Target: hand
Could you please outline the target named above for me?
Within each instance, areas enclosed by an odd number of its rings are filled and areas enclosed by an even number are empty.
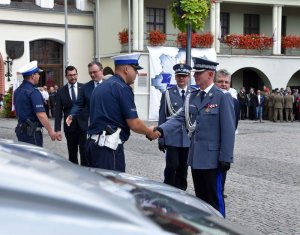
[[[70,115],[66,118],[66,122],[67,126],[70,126],[72,122],[72,116]]]
[[[148,129],[146,133],[146,137],[150,140],[154,140],[160,137],[161,135],[162,134],[158,131],[153,130],[156,128],[153,126],[150,127],[148,127]]]
[[[156,131],[160,132],[162,138],[163,136],[163,129],[161,127],[157,126],[158,127],[154,127],[154,131]]]
[[[49,135],[52,141],[55,141],[56,139],[56,131],[55,133],[53,129],[47,133],[49,134]]]
[[[166,148],[164,144],[159,143],[158,146],[159,150],[163,152],[164,154],[165,152],[165,150]]]
[[[225,172],[229,170],[230,168],[230,163],[229,162],[219,161],[218,168],[221,172]]]
[[[62,134],[59,130],[56,134],[56,139],[59,141],[63,140],[62,139]]]

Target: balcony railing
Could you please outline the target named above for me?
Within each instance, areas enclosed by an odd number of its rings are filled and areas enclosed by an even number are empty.
[[[229,55],[257,55],[268,56],[273,55],[273,44],[272,44],[266,48],[260,49],[244,49],[231,47],[227,44],[224,42],[220,42],[220,53],[218,54]],[[160,46],[173,47],[177,47],[181,48],[182,47],[178,41],[177,42],[177,38],[178,34],[166,34],[166,41]],[[282,49],[282,55],[293,56],[300,56],[300,48],[289,48],[285,49]],[[144,47],[144,51],[147,51],[146,47],[151,45],[148,38],[149,34],[145,33]],[[123,44],[122,46],[122,50],[123,52],[128,51],[128,44]],[[200,48],[202,47],[198,47],[196,48]]]

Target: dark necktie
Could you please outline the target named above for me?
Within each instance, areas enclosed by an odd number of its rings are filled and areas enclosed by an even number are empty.
[[[200,97],[201,101],[202,102],[204,98],[206,92],[205,91],[201,91],[200,93]]]
[[[183,102],[185,99],[185,90],[183,90],[181,91],[182,95],[181,95]]]
[[[74,85],[71,85],[71,94],[72,102],[75,103],[76,101],[76,97],[74,87]]]

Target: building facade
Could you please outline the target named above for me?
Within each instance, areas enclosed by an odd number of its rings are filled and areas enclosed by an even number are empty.
[[[64,85],[63,70],[67,62],[77,67],[79,71],[79,81],[84,82],[89,80],[86,65],[91,59],[99,60],[105,65],[112,66],[111,56],[124,52],[142,52],[141,62],[144,68],[134,86],[135,97],[140,116],[144,119],[148,119],[149,96],[150,86],[149,70],[150,66],[147,48],[149,30],[158,29],[167,34],[166,46],[177,46],[175,41],[178,30],[173,27],[169,6],[174,0],[68,0],[68,36],[66,40],[65,16],[63,0],[0,0],[0,89],[2,93],[11,85],[5,76],[7,72],[8,48],[7,44],[15,42],[24,42],[24,52],[21,57],[14,59],[11,72],[13,80],[18,67],[31,60],[38,59],[45,72],[40,85],[56,83]],[[211,32],[214,37],[213,47],[217,53],[217,60],[220,64],[218,68],[225,68],[232,73],[232,86],[238,90],[241,87],[261,89],[264,85],[272,89],[284,87],[300,88],[300,56],[299,49],[285,50],[282,46],[281,37],[289,34],[300,36],[300,17],[298,13],[300,9],[300,0],[217,0],[211,7],[210,14],[205,23],[203,32]],[[265,35],[274,39],[271,48],[264,50],[240,50],[228,48],[222,39],[229,34],[256,34]],[[118,35],[124,28],[132,32],[130,45],[123,46],[119,43]]]

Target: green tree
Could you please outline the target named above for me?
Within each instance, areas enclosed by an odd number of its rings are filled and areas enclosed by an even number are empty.
[[[211,4],[211,3],[215,1],[209,0],[175,0],[171,6],[170,7],[171,10],[173,23],[176,28],[178,28],[181,32],[185,32],[187,24],[190,24],[192,29],[195,30],[199,30],[203,29],[204,24],[205,20],[208,16]]]
[[[13,89],[14,88],[10,87],[7,93],[7,94],[4,95],[3,103],[4,103],[2,112],[3,116],[8,118],[15,117],[15,112],[12,111],[12,99]]]

